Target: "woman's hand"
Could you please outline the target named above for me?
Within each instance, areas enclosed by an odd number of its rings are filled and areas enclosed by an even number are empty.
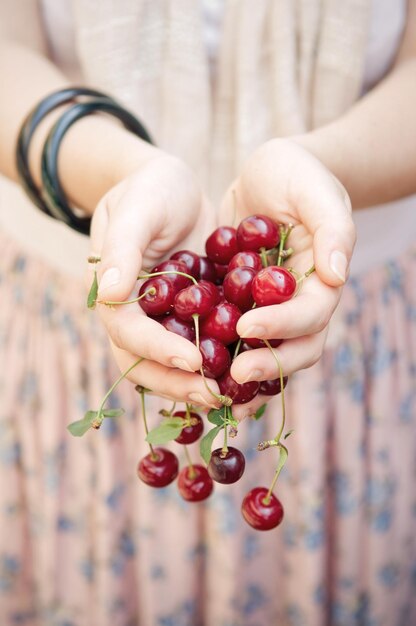
[[[93,217],[91,238],[92,252],[101,256],[98,272],[99,288],[98,301],[122,301],[137,297],[137,276],[142,268],[151,268],[178,247],[197,249],[196,236],[202,236],[214,228],[215,213],[203,196],[191,170],[176,158],[159,153],[108,192],[99,203]],[[112,307],[98,303],[98,310],[109,334],[117,363],[123,372],[140,356],[145,359],[127,378],[152,390],[159,395],[200,405],[213,405],[213,398],[205,387],[201,375],[194,373],[201,367],[201,356],[195,345],[176,334],[170,333],[159,323],[146,316],[137,303]],[[217,385],[212,381],[210,386],[218,393]]]
[[[277,338],[285,340],[276,351],[285,376],[318,362],[323,350],[329,321],[339,301],[342,287],[348,275],[348,268],[355,242],[355,230],[351,216],[351,206],[345,189],[322,163],[294,141],[280,139],[267,142],[255,152],[246,165],[241,175],[229,189],[223,202],[221,222],[230,223],[236,211],[236,224],[244,217],[257,213],[268,215],[278,222],[295,226],[287,242],[295,251],[286,264],[303,275],[314,263],[317,271],[304,280],[298,295],[283,304],[253,309],[240,318],[237,329],[241,337]],[[231,374],[238,383],[277,378],[279,374],[275,359],[267,347],[240,354],[232,365]],[[241,418],[252,413],[268,398],[258,396],[251,403],[233,408],[237,418]]]

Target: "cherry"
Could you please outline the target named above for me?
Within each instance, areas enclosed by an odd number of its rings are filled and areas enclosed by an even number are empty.
[[[239,385],[232,377],[229,368],[217,381],[221,394],[222,394],[231,398],[235,404],[243,404],[248,402],[256,396],[260,387],[260,383],[257,381],[250,381]]]
[[[201,280],[209,281],[215,283],[217,280],[217,275],[214,262],[207,257],[200,257],[200,272],[199,276]]]
[[[276,223],[268,217],[263,215],[254,215],[244,219],[239,225],[237,231],[238,248],[245,251],[249,250],[258,251],[262,248],[269,249],[276,247],[280,240],[279,228]]]
[[[237,267],[228,272],[224,279],[223,286],[225,298],[230,302],[236,305],[243,312],[247,311],[252,308],[254,302],[251,290],[253,280],[257,272],[253,268],[247,267]]]
[[[241,315],[240,310],[234,304],[223,301],[215,306],[201,323],[201,335],[212,337],[217,339],[226,345],[232,343],[238,339],[238,334],[236,330],[237,323]]]
[[[158,321],[169,331],[181,336],[188,340],[193,342],[195,339],[195,331],[194,324],[183,320],[173,314],[171,314]]]
[[[180,435],[175,439],[176,442],[185,445],[193,443],[199,439],[204,429],[204,424],[202,419],[200,415],[194,412],[190,412],[189,415],[191,420],[196,423],[190,425],[183,428]],[[173,417],[179,417],[185,420],[189,418],[186,411],[176,411],[173,415]]]
[[[220,448],[213,451],[211,457],[208,467],[208,473],[214,481],[224,484],[231,484],[239,480],[244,473],[245,465],[245,458],[241,451],[233,447],[229,446],[227,451],[225,452]]]
[[[244,250],[246,251],[241,251],[234,255],[228,265],[228,272],[237,267],[250,267],[256,270],[256,272],[260,271],[263,267],[262,262],[260,255],[256,252],[249,250]]]
[[[256,487],[246,494],[242,503],[241,511],[246,522],[251,526],[257,530],[271,530],[280,524],[283,518],[284,512],[282,504],[273,493],[270,496],[270,501],[265,500],[269,490],[264,487]]]
[[[200,257],[195,253],[191,251],[187,250],[180,250],[169,257],[173,260],[179,260],[185,263],[187,269],[187,273],[198,279],[200,274]]]
[[[277,266],[269,266],[261,270],[254,278],[252,284],[252,294],[257,306],[265,306],[282,303],[290,299],[293,295],[296,289],[296,278],[285,268]]]
[[[211,288],[204,286],[192,284],[192,285],[184,289],[177,294],[174,299],[174,310],[176,315],[180,318],[186,320],[190,320],[193,315],[199,315],[201,318],[207,315],[213,309],[218,298],[218,294],[215,295]]]
[[[216,263],[214,264],[215,268],[217,277],[217,284],[221,283],[223,280],[228,271],[228,265],[226,264],[220,264]]]
[[[186,265],[183,261],[175,260],[168,260],[163,262],[152,268],[151,273],[166,271],[179,271],[184,273],[189,274],[188,269]],[[174,284],[176,293],[182,289],[185,288],[191,284],[191,280],[184,276],[177,274],[171,273],[173,274],[164,274],[162,277],[170,281]]]
[[[280,378],[272,380],[262,381],[260,384],[260,389],[259,393],[265,395],[278,395],[281,391],[281,383]],[[283,387],[286,387],[288,381],[288,377],[283,377]]]
[[[237,237],[237,232],[235,228],[226,226],[220,226],[210,235],[206,241],[205,247],[208,258],[212,260],[213,262],[221,264],[228,264],[232,257],[238,252]]]
[[[218,304],[220,302],[221,298],[221,293],[218,286],[217,286],[212,282],[204,280],[200,280],[198,284],[200,286],[202,286],[208,289],[212,294],[215,300],[214,304]]]
[[[212,337],[201,337],[199,348],[202,356],[202,366],[205,377],[215,379],[220,376],[230,367],[231,361],[230,355],[226,347],[219,340]]]
[[[148,485],[157,488],[165,487],[175,479],[178,473],[179,466],[177,457],[170,451],[162,447],[154,448],[154,454],[151,452],[140,460],[137,469],[137,473],[140,479]]]
[[[198,464],[193,464],[195,465],[185,467],[180,471],[178,479],[178,489],[182,497],[187,501],[196,502],[203,500],[209,497],[213,490],[213,482],[206,468]]]
[[[152,289],[155,290],[154,293],[147,293],[139,302],[139,304],[145,313],[152,316],[158,316],[169,312],[173,307],[176,291],[174,284],[172,281],[161,276],[157,276],[146,280],[141,286],[139,292],[139,296]]]
[[[262,348],[267,347],[263,340],[258,338],[244,338],[244,342],[249,346],[254,349],[255,348]],[[271,347],[276,348],[281,344],[283,340],[281,339],[269,339],[269,344],[270,342]]]

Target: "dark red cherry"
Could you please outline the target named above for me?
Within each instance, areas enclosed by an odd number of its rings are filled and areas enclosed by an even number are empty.
[[[171,483],[175,479],[178,474],[179,466],[177,457],[170,451],[162,447],[154,448],[155,457],[151,452],[140,460],[137,469],[137,473],[140,479],[148,485],[157,488],[164,487]]]
[[[188,322],[179,318],[175,314],[171,314],[167,316],[158,320],[167,330],[183,337],[188,340],[193,342],[195,339],[195,330],[193,322]]]
[[[220,264],[228,264],[232,257],[238,252],[237,237],[237,232],[235,228],[226,226],[221,226],[214,231],[208,238],[205,245],[207,257],[214,262]]]
[[[228,272],[237,267],[249,267],[253,268],[257,272],[261,270],[263,266],[262,261],[260,255],[256,252],[249,250],[238,252],[231,260],[228,266]]]
[[[217,339],[226,345],[232,343],[238,339],[238,334],[236,330],[237,323],[241,315],[240,310],[234,304],[223,301],[216,305],[202,322],[201,325],[201,335],[212,337]]]
[[[253,280],[256,275],[256,270],[249,267],[237,267],[228,272],[224,279],[223,286],[225,298],[230,302],[236,305],[243,312],[247,311],[252,308],[254,302],[251,290]]]
[[[257,306],[265,306],[282,303],[290,299],[293,295],[296,289],[296,278],[285,268],[277,266],[269,266],[261,270],[255,277],[252,283],[252,294]]]
[[[242,503],[241,511],[246,522],[255,529],[264,531],[273,529],[280,524],[283,518],[284,514],[283,506],[273,493],[270,496],[270,500],[266,500],[268,489],[264,487],[256,487],[247,493]]]
[[[173,307],[176,291],[174,284],[172,281],[161,276],[159,276],[146,280],[141,286],[139,292],[139,296],[146,292],[152,291],[148,293],[139,301],[139,304],[145,313],[152,316],[157,316],[165,314],[171,311]]]
[[[216,284],[221,284],[224,278],[228,271],[228,265],[226,264],[220,264],[214,263],[217,276]]]
[[[181,434],[174,440],[178,443],[186,445],[191,444],[198,440],[202,434],[204,429],[204,424],[202,419],[200,415],[194,412],[189,412],[189,418],[192,423],[188,426],[186,426],[182,429]],[[185,420],[189,419],[186,411],[176,411],[173,415],[173,417],[179,417]]]
[[[186,265],[183,261],[175,260],[168,260],[159,264],[152,269],[151,273],[166,271],[177,271],[189,274],[188,269]],[[184,276],[177,274],[174,273],[170,274],[164,274],[162,277],[170,281],[174,284],[176,293],[182,289],[190,285],[192,281],[188,278]]]
[[[227,452],[223,452],[222,448],[217,449],[212,452],[210,461],[208,467],[208,473],[214,481],[224,484],[230,484],[234,483],[240,479],[244,472],[245,466],[245,458],[241,451],[233,447],[229,446]]]
[[[185,263],[187,267],[187,273],[198,279],[200,274],[200,257],[195,253],[191,251],[187,250],[180,250],[169,257],[173,260],[179,260]]]
[[[221,394],[230,397],[233,401],[234,404],[243,404],[248,402],[256,396],[260,387],[260,383],[257,381],[250,381],[239,385],[232,377],[228,369],[217,381]]]
[[[204,500],[210,496],[213,490],[213,482],[206,468],[198,464],[193,464],[195,465],[185,467],[180,471],[178,479],[178,490],[182,497],[187,501],[196,502]]]
[[[276,247],[280,240],[279,228],[275,222],[267,216],[261,215],[254,215],[244,219],[239,225],[237,231],[237,238],[239,250],[249,250],[258,251],[262,248],[269,249]]]
[[[244,338],[244,342],[249,346],[254,349],[267,347],[267,346],[262,339],[256,338]],[[281,344],[283,340],[279,339],[269,339],[269,344],[270,342],[271,347],[276,348]]]
[[[200,272],[199,279],[208,281],[216,283],[217,279],[217,275],[214,262],[207,257],[200,257]]]
[[[205,377],[215,379],[220,376],[230,367],[231,361],[230,355],[226,347],[219,340],[212,337],[201,337],[199,347],[202,357],[202,366]]]
[[[209,281],[204,280],[200,280],[197,285],[207,288],[212,294],[215,300],[214,304],[218,304],[220,302],[221,298],[221,293],[219,289],[219,286],[217,286],[213,283]]]
[[[273,380],[262,381],[260,385],[260,389],[259,393],[265,395],[278,395],[281,391],[281,386],[280,377]],[[283,385],[285,389],[288,379],[288,377],[283,377]]]
[[[191,320],[193,315],[198,315],[202,318],[208,315],[215,305],[218,298],[219,297],[214,295],[213,291],[205,286],[197,284],[198,285],[193,284],[179,292],[174,299],[174,310],[176,315],[180,318],[186,320]]]

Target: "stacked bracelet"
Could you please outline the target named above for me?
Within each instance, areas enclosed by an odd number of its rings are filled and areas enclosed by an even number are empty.
[[[26,118],[19,133],[16,154],[17,168],[20,180],[26,192],[39,209],[51,216],[64,222],[69,226],[81,233],[89,234],[91,219],[79,217],[70,206],[66,197],[59,179],[57,165],[59,148],[66,132],[78,119],[97,112],[107,113],[120,120],[127,129],[149,143],[152,143],[149,133],[135,117],[110,97],[98,91],[85,88],[69,88],[54,93],[42,100]],[[31,140],[37,127],[47,114],[63,104],[70,102],[80,96],[87,96],[90,100],[86,102],[76,102],[67,110],[62,115],[50,131],[43,148],[42,157],[42,190],[37,187],[30,172],[28,161],[28,154]]]

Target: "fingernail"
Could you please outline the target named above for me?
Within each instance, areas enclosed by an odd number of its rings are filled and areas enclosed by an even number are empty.
[[[99,283],[99,292],[100,292],[106,289],[119,283],[120,279],[120,270],[114,267],[106,270],[101,279]]]
[[[264,378],[264,374],[263,370],[255,369],[250,372],[250,374],[243,380],[242,384],[243,384],[250,381],[263,380]]]
[[[266,333],[266,329],[262,326],[251,326],[241,334],[239,335],[243,338],[259,338],[263,337]]]
[[[171,359],[171,363],[173,367],[190,372],[194,372],[196,370],[195,369],[191,367],[187,361],[179,357],[175,357]]]
[[[213,403],[209,403],[201,394],[196,392],[193,392],[188,395],[188,400],[196,405],[199,405],[208,406],[212,408],[217,408],[217,405]]]
[[[346,282],[346,276],[348,264],[345,254],[336,250],[331,253],[330,258],[330,267],[333,272],[342,282]]]

